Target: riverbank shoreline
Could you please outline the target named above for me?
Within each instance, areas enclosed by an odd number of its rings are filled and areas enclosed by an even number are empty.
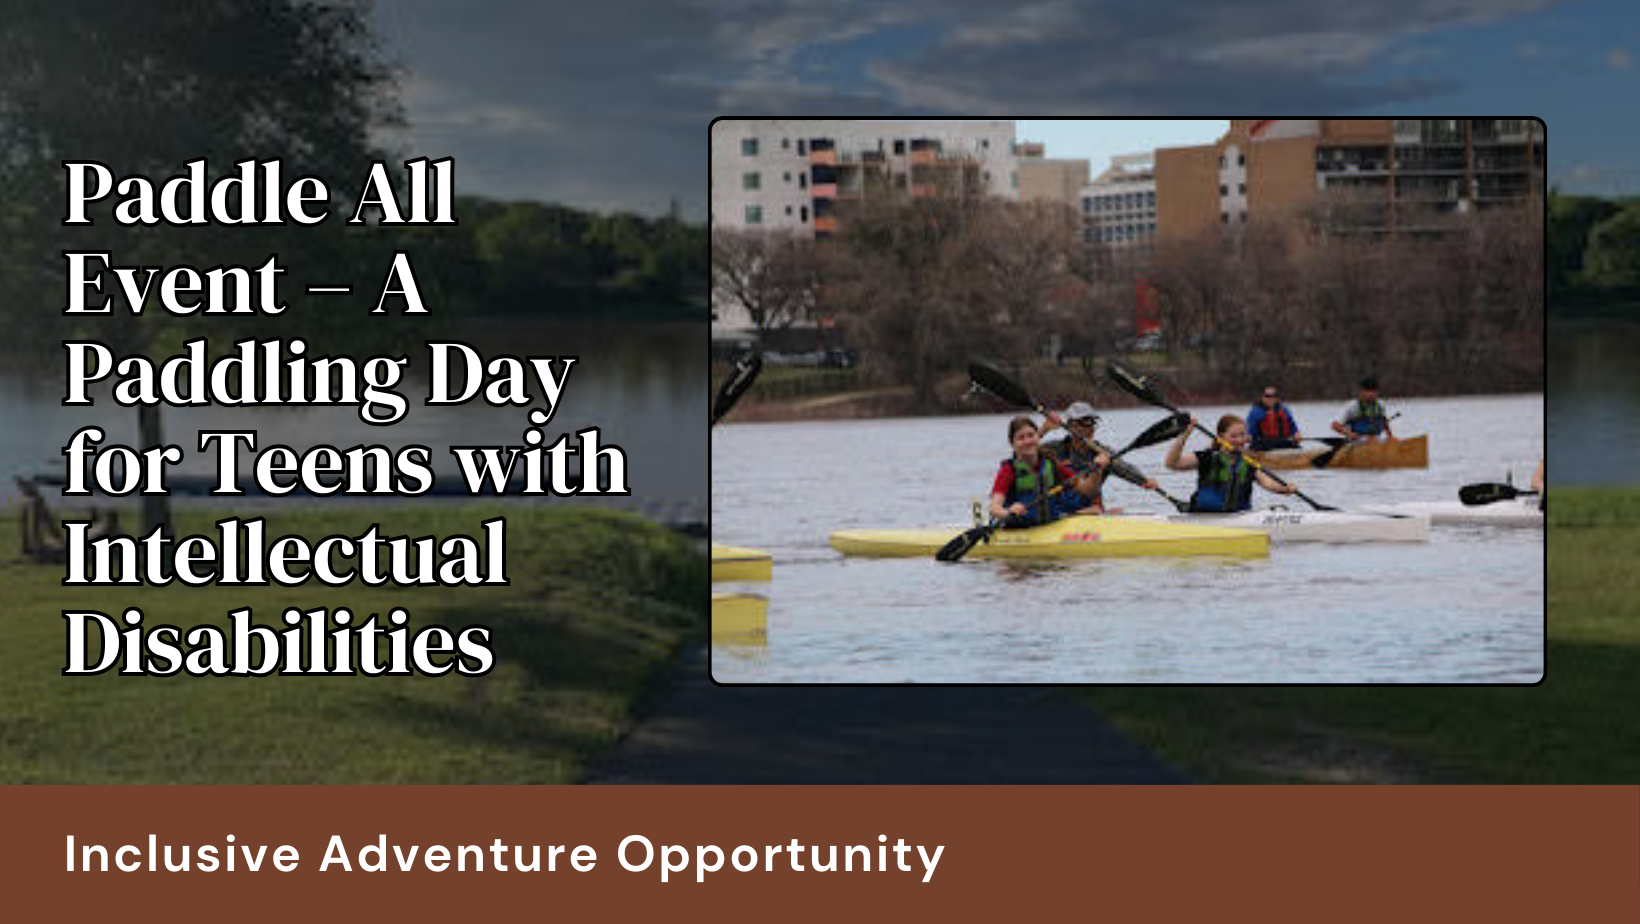
[[[959,397],[943,401],[940,407],[934,410],[918,409],[908,387],[859,390],[798,399],[757,399],[749,395],[737,405],[725,424],[782,423],[813,421],[834,421],[934,417],[991,416],[1011,410],[999,402],[983,396]],[[1041,398],[1051,409],[1058,410],[1075,400],[1091,401],[1099,410],[1151,407],[1125,396],[1114,396],[1107,392],[1094,396],[1045,392]],[[1251,407],[1252,399],[1226,390],[1170,394],[1170,399],[1181,408],[1234,406],[1244,401]],[[1336,403],[1340,409],[1354,396],[1312,398],[1299,396],[1288,403]],[[1480,394],[1390,396],[1386,400],[1394,401],[1421,398],[1456,397],[1481,397]],[[1530,392],[1507,392],[1502,394],[1534,394]]]

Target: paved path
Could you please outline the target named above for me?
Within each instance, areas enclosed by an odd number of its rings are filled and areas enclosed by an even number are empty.
[[[592,783],[731,784],[1048,784],[1181,782],[1180,776],[1105,725],[1091,710],[1053,688],[894,686],[890,687],[792,686],[718,687],[708,677],[706,648],[689,653],[629,737],[585,780]]]

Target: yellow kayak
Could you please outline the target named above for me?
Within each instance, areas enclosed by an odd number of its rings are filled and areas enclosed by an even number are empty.
[[[713,544],[711,548],[711,581],[769,581],[772,576],[772,562],[770,554],[764,551]]]
[[[760,596],[748,594],[714,592],[712,596],[711,635],[715,641],[746,641],[761,640],[766,637],[768,600]]]
[[[1089,515],[1073,515],[1040,527],[995,531],[988,543],[979,543],[967,554],[971,557],[1072,558],[1208,555],[1250,557],[1268,556],[1269,534],[1261,531],[1176,523],[1138,518]],[[963,531],[965,526],[902,530],[846,530],[832,533],[829,544],[843,554],[882,557],[930,557]]]

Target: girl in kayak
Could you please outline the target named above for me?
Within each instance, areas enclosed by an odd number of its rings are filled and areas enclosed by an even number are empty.
[[[1190,512],[1237,512],[1250,509],[1253,482],[1274,493],[1293,494],[1298,490],[1295,486],[1282,484],[1251,465],[1244,456],[1250,441],[1245,421],[1233,415],[1220,417],[1216,430],[1219,439],[1215,447],[1184,456],[1181,451],[1198,422],[1192,417],[1191,428],[1180,434],[1170,446],[1165,461],[1168,468],[1177,471],[1198,470],[1198,486],[1190,501]]]
[[[1010,420],[1008,431],[1014,455],[1002,462],[994,482],[990,499],[990,515],[1009,529],[1045,524],[1083,508],[1092,499],[1087,512],[1099,513],[1103,510],[1097,499],[1098,482],[1109,465],[1109,457],[1101,452],[1094,461],[1095,475],[1080,476],[1063,463],[1042,453],[1039,441],[1040,431],[1032,418],[1021,416]]]

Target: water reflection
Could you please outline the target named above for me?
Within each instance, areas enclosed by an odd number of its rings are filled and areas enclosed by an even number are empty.
[[[1640,480],[1631,461],[1640,455],[1640,364],[1633,358],[1640,353],[1640,324],[1620,321],[1559,322],[1550,326],[1548,412],[1549,477],[1553,482],[1573,484],[1632,483]]]

